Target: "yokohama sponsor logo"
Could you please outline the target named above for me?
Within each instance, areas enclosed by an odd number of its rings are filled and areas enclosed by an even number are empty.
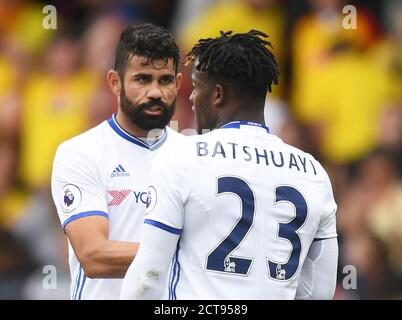
[[[108,203],[108,206],[117,206],[121,204],[122,202],[132,190],[110,190],[106,191],[114,198]]]

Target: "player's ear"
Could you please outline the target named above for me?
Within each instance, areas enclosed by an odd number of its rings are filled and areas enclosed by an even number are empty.
[[[122,83],[119,75],[117,71],[112,69],[108,71],[107,76],[107,80],[110,88],[115,95],[119,96],[120,94]]]
[[[223,102],[224,93],[224,89],[222,85],[220,84],[216,84],[214,90],[214,103],[216,106],[220,106]]]
[[[178,91],[180,89],[182,82],[182,77],[183,79],[182,73],[177,73],[176,78],[176,90]]]

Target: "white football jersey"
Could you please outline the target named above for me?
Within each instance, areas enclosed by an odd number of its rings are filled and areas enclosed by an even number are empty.
[[[323,168],[311,155],[284,143],[280,138],[270,134],[267,127],[251,122],[235,121],[204,135],[188,137],[180,145],[162,150],[155,159],[149,180],[150,184],[145,222],[180,236],[171,267],[168,285],[165,289],[163,297],[171,299],[294,299],[302,266],[312,242],[337,236],[336,229],[336,205],[328,176]]]
[[[52,176],[52,194],[63,228],[71,221],[84,217],[94,215],[105,216],[109,221],[109,240],[139,242],[140,238],[139,230],[143,222],[147,197],[147,176],[151,163],[156,151],[168,144],[177,142],[181,135],[169,128],[164,129],[162,134],[153,144],[149,144],[131,135],[121,128],[114,116],[86,132],[63,143],[59,146],[54,160]],[[69,242],[69,261],[72,281],[71,288],[71,299],[119,299],[122,279],[90,279],[86,277],[80,264]]]

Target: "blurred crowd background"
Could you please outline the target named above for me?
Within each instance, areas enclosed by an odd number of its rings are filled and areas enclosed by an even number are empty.
[[[199,38],[219,35],[219,30],[241,32],[258,29],[269,35],[281,69],[280,84],[268,98],[266,106],[266,121],[272,132],[291,144],[311,153],[324,164],[330,175],[338,205],[338,225],[340,253],[336,299],[402,299],[402,37],[402,0],[367,1],[337,0],[155,0],[109,1],[93,0],[47,1],[0,0],[0,299],[67,299],[69,295],[69,276],[66,240],[50,196],[50,178],[53,156],[59,143],[107,119],[116,109],[116,102],[106,84],[106,71],[114,66],[114,49],[121,31],[127,24],[151,22],[167,27],[175,36],[184,56]],[[180,66],[186,77],[177,100],[176,128],[183,132],[194,127],[191,105],[188,99],[191,91],[190,70]],[[53,4],[57,10],[57,30],[43,29],[44,5]],[[357,29],[347,29],[342,26],[347,13],[341,13],[345,4],[357,7]],[[46,265],[55,266],[57,271],[57,289],[47,288],[44,283]],[[356,268],[357,282],[344,280],[350,273],[344,273],[348,264]]]

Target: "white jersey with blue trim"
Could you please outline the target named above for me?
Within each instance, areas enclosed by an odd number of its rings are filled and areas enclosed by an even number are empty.
[[[166,145],[176,143],[181,135],[167,127],[152,145],[131,135],[121,128],[114,115],[108,120],[82,134],[62,143],[57,150],[53,165],[52,180],[52,194],[63,229],[71,221],[84,217],[94,215],[103,216],[109,219],[109,240],[140,242],[140,227],[143,221],[147,199],[147,175],[156,151],[163,149]],[[122,279],[90,279],[86,277],[80,264],[69,243],[69,261],[72,279],[71,294],[71,299],[119,299]]]
[[[294,299],[303,265],[310,247],[314,241],[337,237],[336,226],[336,206],[329,178],[322,166],[311,155],[285,143],[279,138],[270,134],[268,128],[260,124],[249,122],[235,121],[204,135],[189,137],[180,145],[165,149],[158,153],[151,169],[147,208],[145,223],[180,236],[170,270],[169,282],[164,291],[163,298],[170,299]]]

